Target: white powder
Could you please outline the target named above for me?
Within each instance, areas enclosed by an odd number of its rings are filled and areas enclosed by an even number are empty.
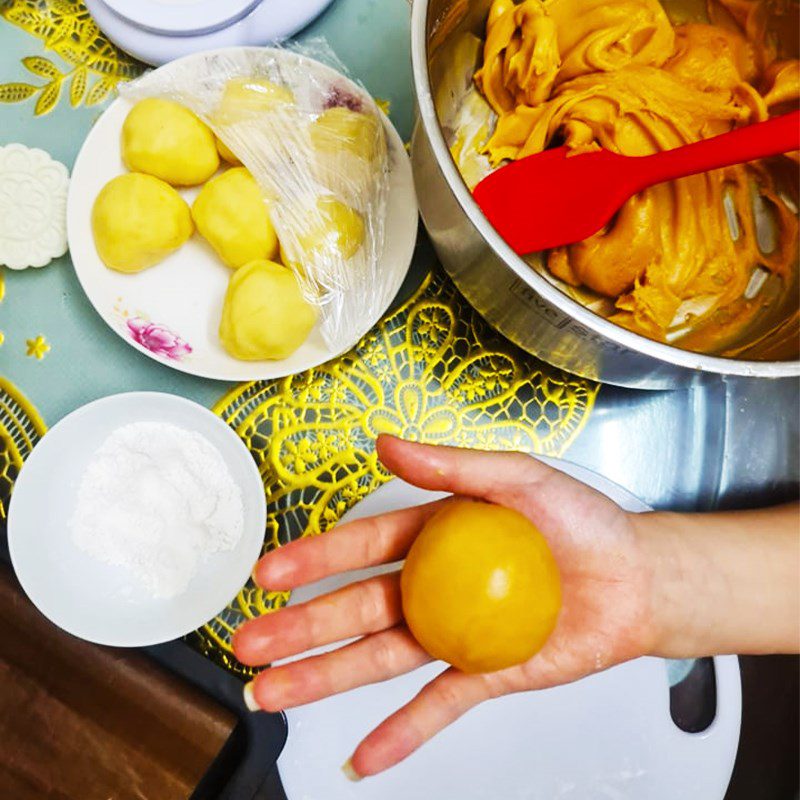
[[[243,528],[243,507],[241,493],[219,451],[204,437],[170,424],[142,422],[119,427],[106,439],[90,460],[80,484],[75,512],[70,522],[73,541],[77,547],[99,561],[128,568],[136,579],[155,597],[173,597],[186,589],[202,560],[212,553],[234,549],[240,538]]]

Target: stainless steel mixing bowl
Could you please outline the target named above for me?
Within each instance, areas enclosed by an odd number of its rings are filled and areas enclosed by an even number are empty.
[[[450,155],[441,119],[443,107],[458,101],[458,93],[466,90],[476,63],[464,64],[462,43],[466,37],[482,36],[491,0],[413,0],[411,29],[413,72],[418,105],[418,118],[412,142],[412,161],[421,214],[442,263],[466,298],[493,326],[518,345],[553,365],[586,377],[623,386],[654,389],[678,387],[710,376],[729,375],[780,379],[800,375],[800,361],[739,360],[694,353],[651,340],[615,325],[573,300],[511,250],[482,215]]]

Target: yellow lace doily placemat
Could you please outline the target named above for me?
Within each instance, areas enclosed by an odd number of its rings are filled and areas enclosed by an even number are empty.
[[[36,410],[14,385],[0,376],[0,525],[4,526],[7,518],[9,500],[14,482],[24,460],[44,433],[47,428]]]
[[[36,117],[46,114],[54,109],[63,97],[72,107],[97,105],[107,99],[114,91],[119,82],[131,79],[141,73],[144,66],[115,47],[100,31],[81,0],[0,0],[0,17],[39,39],[46,50],[57,54],[64,63],[67,69],[46,56],[34,55],[22,58],[22,64],[30,76],[29,80],[0,83],[0,103],[15,103],[31,100]]]
[[[382,431],[425,442],[562,456],[586,423],[599,385],[556,370],[523,353],[491,330],[465,302],[449,280],[436,271],[407,303],[372,330],[351,353],[317,368],[279,381],[245,383],[223,398],[214,410],[240,434],[257,462],[264,481],[268,510],[265,548],[270,549],[293,539],[326,531],[352,506],[391,477],[376,459],[375,440]],[[264,591],[249,583],[222,613],[189,639],[212,659],[240,675],[251,674],[231,656],[230,637],[240,622],[282,606],[289,596]]]

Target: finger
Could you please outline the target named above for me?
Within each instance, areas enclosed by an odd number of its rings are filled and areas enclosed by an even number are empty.
[[[315,647],[382,630],[398,624],[402,618],[399,572],[379,576],[348,585],[340,589],[296,606],[291,606],[246,622],[237,629],[232,640],[234,654],[243,664],[254,666],[266,664],[275,660],[302,653]]]
[[[359,744],[350,761],[351,766],[358,776],[374,775],[398,763],[471,708],[492,696],[491,678],[483,675],[468,675],[451,668],[445,671],[421,690],[410,702],[384,721]]]
[[[404,626],[398,626],[366,637],[331,652],[265,670],[254,679],[251,686],[252,695],[257,705],[264,710],[276,712],[308,703],[364,685],[389,679],[410,671],[432,660]]]
[[[421,488],[486,499],[493,502],[502,503],[557,473],[550,467],[523,453],[490,452],[408,442],[394,437],[383,435],[378,438],[377,447],[379,456],[384,466],[396,475]]]
[[[297,540],[267,554],[257,563],[253,577],[258,585],[274,590],[289,590],[334,574],[403,559],[424,522],[438,509],[440,503],[431,503],[358,520],[341,526],[326,534]]]

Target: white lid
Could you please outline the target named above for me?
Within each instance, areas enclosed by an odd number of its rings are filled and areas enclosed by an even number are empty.
[[[218,0],[105,0],[106,4],[115,12],[126,20],[140,27],[159,32],[178,34],[195,33],[216,29],[240,19],[259,4],[261,0],[226,0],[222,3]]]

